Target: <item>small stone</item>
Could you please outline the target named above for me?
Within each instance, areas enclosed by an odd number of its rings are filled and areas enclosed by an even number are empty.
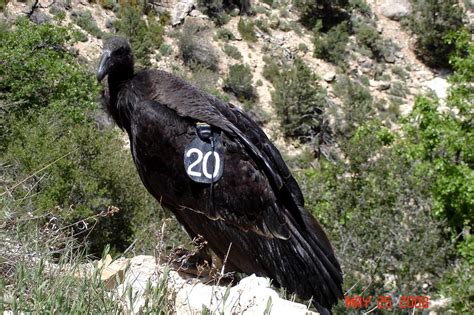
[[[38,25],[46,23],[50,21],[51,20],[50,16],[43,12],[39,11],[35,11],[30,17],[30,20],[34,23]]]
[[[189,16],[194,17],[198,17],[202,15],[202,12],[198,10],[195,9],[193,10],[189,13]]]
[[[387,90],[390,88],[391,84],[389,81],[378,81],[370,80],[369,83],[369,85],[379,91]]]
[[[390,19],[398,21],[401,18],[406,16],[410,14],[411,10],[411,6],[409,0],[383,0],[381,6],[381,14]]]
[[[333,82],[336,77],[336,73],[334,71],[330,71],[330,72],[325,73],[323,76],[324,81],[329,82]]]
[[[404,54],[400,51],[396,51],[394,54],[396,58],[400,59],[404,59]]]

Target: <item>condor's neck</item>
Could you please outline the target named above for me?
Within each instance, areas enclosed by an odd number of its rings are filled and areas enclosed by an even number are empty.
[[[130,84],[129,84],[133,77],[133,69],[127,71],[111,72],[108,77],[109,96],[110,96],[109,102],[107,102],[108,110],[111,115],[119,127],[126,130],[128,133],[130,130],[130,121],[131,107],[130,101],[128,95],[133,91],[128,91],[130,88]]]

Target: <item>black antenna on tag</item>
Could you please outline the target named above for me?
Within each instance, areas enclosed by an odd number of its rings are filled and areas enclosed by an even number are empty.
[[[213,194],[214,184],[215,162],[215,154],[214,156],[215,148],[215,143],[214,134],[212,130],[212,126],[206,123],[198,122],[196,124],[196,131],[199,137],[202,141],[209,142],[211,143],[211,155],[214,159],[214,167],[212,170],[211,180],[210,187],[210,194],[212,213],[212,217],[215,217],[214,192]]]

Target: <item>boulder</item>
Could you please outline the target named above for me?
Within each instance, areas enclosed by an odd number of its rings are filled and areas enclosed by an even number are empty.
[[[176,314],[200,314],[203,309],[208,309],[211,314],[261,314],[284,315],[290,314],[299,315],[318,315],[308,309],[306,305],[293,302],[280,298],[278,292],[271,288],[269,279],[252,275],[242,279],[235,286],[207,284],[214,281],[207,279],[200,279],[168,269],[166,266],[158,264],[155,257],[142,255],[127,259],[123,258],[116,261],[107,258],[96,265],[102,270],[101,278],[109,288],[114,287],[111,294],[121,302],[130,314],[139,314],[146,302],[147,288],[156,286],[165,279],[168,293]],[[133,302],[131,302],[128,296],[133,296]],[[127,294],[131,290],[131,295]]]
[[[448,91],[450,85],[446,79],[439,77],[435,77],[434,79],[424,82],[423,85],[424,86],[432,90],[436,95],[439,99],[444,100],[446,99]]]
[[[196,6],[198,0],[161,0],[156,3],[152,4],[157,12],[162,13],[166,11],[171,14],[171,24],[174,26],[180,24],[184,19]]]
[[[411,10],[411,6],[409,0],[383,0],[381,6],[381,13],[386,17],[393,20],[400,20],[400,18],[404,17],[410,14]]]

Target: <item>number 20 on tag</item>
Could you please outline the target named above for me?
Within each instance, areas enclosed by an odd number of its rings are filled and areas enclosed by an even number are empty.
[[[187,175],[194,181],[200,183],[210,183],[218,181],[222,177],[224,166],[224,160],[223,147],[219,140],[215,141],[214,150],[211,145],[212,144],[203,141],[197,136],[191,143],[186,146],[184,156],[184,164]]]

